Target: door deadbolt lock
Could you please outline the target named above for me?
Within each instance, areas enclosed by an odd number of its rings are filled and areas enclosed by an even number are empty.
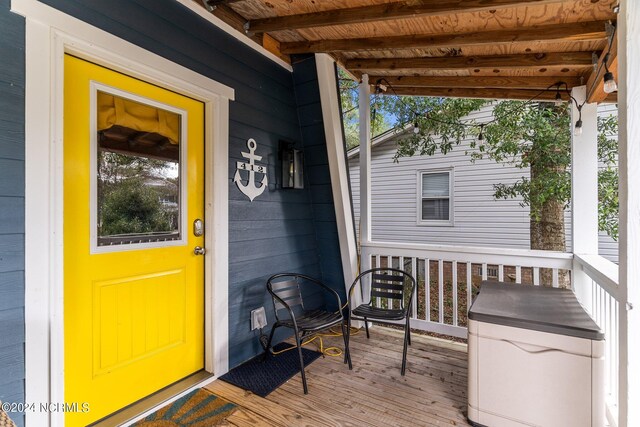
[[[197,255],[205,255],[206,249],[200,246],[196,246],[194,249],[194,254]]]
[[[203,235],[204,233],[204,228],[203,221],[199,218],[193,221],[193,232],[194,236],[199,237]]]

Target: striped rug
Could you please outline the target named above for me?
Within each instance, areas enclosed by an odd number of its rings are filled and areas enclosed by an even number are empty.
[[[133,424],[132,427],[208,427],[215,426],[221,423],[236,410],[236,405],[204,389],[198,389],[167,405],[143,419]]]
[[[0,408],[0,427],[16,427],[15,423],[11,420],[4,410]],[[2,403],[1,400],[0,403]]]

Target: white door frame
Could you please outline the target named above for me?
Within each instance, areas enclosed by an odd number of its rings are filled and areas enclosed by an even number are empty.
[[[199,100],[205,105],[205,134],[205,224],[210,232],[206,233],[206,247],[210,249],[205,257],[205,369],[217,377],[228,371],[228,139],[229,101],[234,99],[234,90],[35,0],[12,0],[12,11],[26,17],[25,203],[25,401],[35,403],[64,403],[64,368],[63,203],[63,96],[64,54],[68,53]],[[64,426],[64,413],[26,412],[28,426]]]

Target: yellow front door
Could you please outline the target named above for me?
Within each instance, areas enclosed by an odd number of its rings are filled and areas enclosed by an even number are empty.
[[[201,102],[83,60],[67,55],[64,64],[64,288],[65,402],[78,404],[78,412],[66,413],[66,425],[83,427],[204,368],[204,257],[198,247],[203,247],[204,189],[204,106]]]

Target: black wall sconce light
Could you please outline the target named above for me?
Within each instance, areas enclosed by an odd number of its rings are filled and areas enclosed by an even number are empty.
[[[303,152],[294,148],[294,144],[286,141],[280,141],[279,148],[280,156],[282,167],[282,188],[300,189],[304,189],[303,170]]]

